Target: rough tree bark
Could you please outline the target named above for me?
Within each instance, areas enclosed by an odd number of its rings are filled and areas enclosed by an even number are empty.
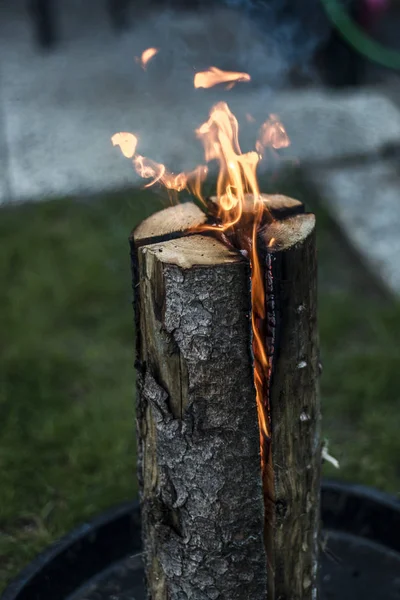
[[[148,592],[150,600],[266,600],[312,600],[316,599],[320,466],[319,412],[317,382],[316,275],[314,219],[299,202],[282,196],[264,197],[276,220],[263,226],[257,241],[263,258],[268,314],[263,333],[271,360],[265,401],[269,407],[272,440],[269,447],[272,475],[268,489],[262,487],[259,440],[251,353],[249,264],[234,247],[236,238],[226,239],[231,248],[210,237],[193,234],[193,229],[207,222],[198,207],[171,208],[149,218],[135,231],[131,241],[134,278],[138,377],[137,418],[143,535]]]

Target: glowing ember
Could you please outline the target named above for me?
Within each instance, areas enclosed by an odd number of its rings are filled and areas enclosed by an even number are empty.
[[[152,47],[143,51],[140,58],[136,56],[136,62],[138,62],[145,71],[148,63],[159,51],[159,49]]]
[[[211,67],[206,71],[195,73],[194,80],[194,88],[210,88],[221,83],[229,83],[226,89],[230,89],[238,82],[251,81],[250,75],[246,73],[225,71],[221,70],[216,67]]]

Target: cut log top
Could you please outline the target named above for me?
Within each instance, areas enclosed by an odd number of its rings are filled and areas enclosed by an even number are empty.
[[[194,266],[206,266],[219,264],[240,262],[243,258],[239,253],[229,250],[224,244],[213,238],[202,235],[194,235],[148,245],[143,251],[152,253],[157,256],[158,261],[165,263],[176,265],[184,269],[188,269]]]
[[[206,224],[208,217],[193,201],[166,208],[153,214],[142,222],[134,231],[132,237],[136,246],[140,246],[183,237],[186,233]],[[304,205],[298,200],[279,194],[272,195],[261,194],[263,201],[273,218],[279,221],[304,213]],[[208,200],[208,209],[211,218],[217,216],[218,203],[217,198],[213,197]],[[245,197],[244,213],[250,213],[253,209],[253,197],[249,194]]]
[[[274,221],[263,228],[260,232],[260,236],[268,248],[269,252],[273,253],[286,250],[305,240],[315,228],[315,218],[314,214],[300,214],[296,216],[288,218],[283,221]]]
[[[240,253],[236,252],[214,237],[197,234],[187,235],[188,231],[192,231],[206,223],[208,216],[194,203],[189,202],[179,205],[173,206],[155,213],[140,224],[133,233],[133,240],[135,245],[140,247],[147,246],[147,251],[157,254],[157,259],[164,263],[174,264],[182,268],[187,269],[196,266],[237,262],[242,260]],[[269,252],[274,253],[285,250],[295,245],[308,237],[315,227],[315,215],[304,213],[304,205],[297,200],[283,195],[270,195],[262,194],[265,206],[270,210],[274,220],[266,223],[260,230],[259,235]],[[253,199],[251,195],[247,195],[243,213],[249,214],[253,207]],[[217,212],[211,208],[217,208],[217,198],[209,198],[209,207],[211,215]],[[217,227],[214,235],[218,235]]]
[[[264,205],[275,219],[282,219],[299,214],[304,212],[304,207],[303,203],[296,199],[280,194],[260,194]],[[252,212],[254,207],[254,200],[253,195],[247,193],[244,200],[243,211],[244,214]],[[208,204],[211,214],[216,214],[216,207],[218,210],[218,200],[215,196],[208,199]]]
[[[284,195],[278,194],[261,194],[264,203],[269,210],[274,211],[293,214],[297,213],[304,211],[304,205],[298,200]]]
[[[191,202],[175,205],[155,213],[143,221],[133,232],[133,238],[136,245],[143,245],[150,242],[151,239],[164,238],[166,239],[175,237],[184,233],[188,230],[199,226],[205,223],[207,219],[206,214],[200,210],[197,205]]]

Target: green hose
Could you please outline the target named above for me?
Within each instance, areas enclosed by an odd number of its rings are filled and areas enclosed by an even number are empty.
[[[338,0],[321,0],[328,16],[343,38],[354,48],[359,52],[374,62],[390,69],[400,69],[400,52],[385,47],[368,36],[352,19]]]

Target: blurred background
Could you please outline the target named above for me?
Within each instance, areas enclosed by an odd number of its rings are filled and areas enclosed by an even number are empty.
[[[140,153],[180,170],[200,164],[203,152],[193,133],[216,100],[226,100],[239,119],[244,150],[252,148],[259,127],[270,113],[279,113],[293,144],[281,153],[281,159],[261,170],[262,191],[277,191],[300,198],[318,218],[319,276],[323,428],[332,455],[340,461],[340,471],[325,465],[325,475],[371,485],[398,495],[400,490],[400,308],[397,297],[400,291],[400,3],[395,0],[308,0],[296,4],[278,0],[133,1],[125,0],[0,0],[0,588],[44,547],[87,518],[136,494],[134,422],[134,336],[128,240],[130,230],[147,215],[166,206],[167,200],[156,190],[146,191],[131,165],[109,141],[116,131],[138,133]],[[209,66],[248,72],[253,80],[227,89],[193,90],[193,74]],[[144,71],[135,59],[150,46],[160,49]]]

